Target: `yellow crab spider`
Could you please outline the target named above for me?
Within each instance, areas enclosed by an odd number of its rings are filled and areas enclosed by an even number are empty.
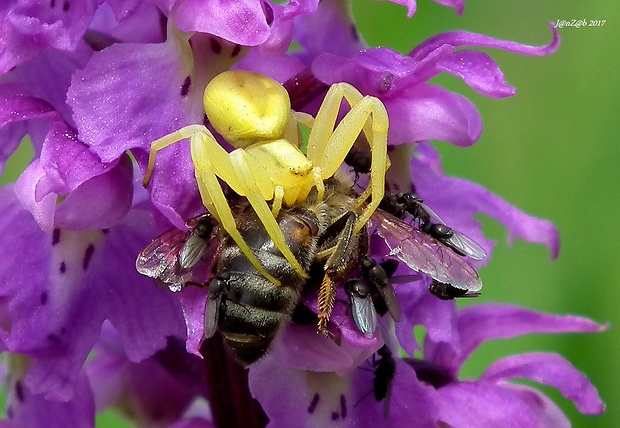
[[[282,204],[288,208],[304,201],[312,189],[316,188],[318,200],[323,198],[325,180],[333,176],[362,132],[366,135],[372,156],[369,185],[359,198],[358,206],[362,206],[367,198],[372,198],[361,213],[355,225],[355,233],[362,228],[376,209],[384,194],[386,169],[389,165],[387,154],[388,115],[384,105],[376,97],[364,96],[348,83],[339,83],[330,87],[315,118],[305,114],[292,111],[288,93],[278,82],[261,74],[241,70],[225,71],[212,79],[205,89],[203,99],[205,112],[214,129],[236,149],[229,153],[218,143],[210,131],[204,125],[190,125],[154,141],[151,146],[148,165],[144,180],[146,186],[154,169],[156,153],[177,142],[189,138],[192,161],[195,168],[195,174],[203,204],[235,242],[257,271],[276,284],[280,282],[267,273],[238,230],[230,207],[219,182],[218,177],[239,195],[246,197],[275,245],[289,263],[301,277],[308,277],[288,246],[276,219]],[[306,156],[300,150],[299,123],[311,127]],[[336,126],[337,117],[343,99],[349,104],[350,110]],[[267,201],[273,201],[270,209]]]

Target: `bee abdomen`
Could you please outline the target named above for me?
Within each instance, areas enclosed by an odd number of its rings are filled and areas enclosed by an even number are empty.
[[[220,329],[226,344],[235,356],[243,365],[247,366],[253,363],[265,355],[280,328],[289,317],[287,313],[275,312],[230,302],[227,302],[225,317],[223,317]]]
[[[276,286],[266,279],[253,273],[232,271],[226,282],[226,291],[222,295],[222,308],[219,315],[218,328],[224,337],[227,345],[235,356],[243,365],[247,366],[264,356],[282,325],[288,320],[293,309],[299,299],[299,294],[302,284],[300,280],[292,284]]]

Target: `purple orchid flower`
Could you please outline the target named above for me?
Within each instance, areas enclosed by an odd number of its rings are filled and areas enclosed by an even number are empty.
[[[79,373],[74,381],[75,393],[71,399],[60,401],[47,399],[44,394],[33,393],[26,383],[24,377],[28,371],[29,362],[26,356],[9,354],[5,360],[8,375],[7,384],[7,398],[6,413],[10,421],[1,421],[0,426],[13,427],[32,427],[43,426],[42,421],[51,426],[63,426],[88,427],[93,425],[95,414],[95,406],[93,393],[83,369]]]
[[[544,314],[508,305],[487,304],[471,306],[458,311],[451,338],[442,337],[429,328],[424,347],[424,364],[409,361],[421,381],[431,384],[437,389],[440,419],[448,424],[463,423],[467,425],[467,420],[480,421],[484,424],[497,424],[505,426],[571,426],[557,406],[541,393],[532,388],[508,382],[513,379],[526,379],[552,386],[560,390],[565,397],[574,402],[580,412],[587,414],[598,414],[603,412],[604,406],[597,392],[585,376],[559,355],[552,353],[535,352],[505,357],[492,364],[476,381],[456,379],[462,365],[475,349],[489,340],[510,338],[533,333],[599,332],[608,329],[589,320],[573,316],[557,316]],[[459,402],[468,401],[470,410],[466,416],[457,411]],[[433,384],[435,374],[441,374],[442,380],[437,384]]]
[[[477,380],[459,380],[457,376],[462,365],[475,349],[488,340],[509,338],[531,333],[601,332],[607,328],[586,319],[573,316],[553,316],[506,305],[473,305],[455,313],[448,328],[434,324],[425,325],[428,330],[423,350],[424,359],[400,358],[395,354],[387,357],[393,369],[388,378],[377,380],[381,357],[354,367],[345,374],[338,375],[328,370],[313,370],[284,363],[279,354],[258,363],[250,372],[250,386],[272,420],[270,427],[290,426],[293,421],[303,421],[300,426],[322,426],[333,423],[343,427],[393,426],[398,427],[433,427],[443,423],[449,426],[532,426],[549,427],[570,426],[564,415],[554,403],[534,388],[509,382],[514,379],[521,378],[556,387],[585,414],[599,414],[605,408],[592,384],[568,362],[556,354],[537,352],[505,357],[492,364]],[[412,331],[414,323],[405,322],[409,338],[399,343],[410,348],[417,348]],[[382,387],[382,380],[391,393],[377,400],[373,390]],[[416,306],[420,308],[426,303],[418,298]],[[407,297],[416,298],[414,289]],[[439,302],[452,308],[454,303]],[[263,382],[268,375],[270,384]]]
[[[178,339],[169,339],[168,345],[151,357],[139,362],[133,362],[128,358],[120,336],[110,323],[105,322],[103,326],[101,335],[95,347],[96,356],[86,364],[86,373],[94,391],[97,411],[101,411],[111,407],[116,407],[130,418],[142,426],[168,426],[175,424],[182,426],[195,419],[203,422],[209,426],[213,426],[207,404],[201,394],[205,381],[201,376],[199,359],[186,353],[184,344]]]
[[[61,400],[71,399],[75,392],[73,384],[95,342],[103,321],[109,318],[121,333],[130,358],[139,361],[165,345],[167,335],[184,336],[184,328],[178,303],[162,290],[154,289],[149,281],[137,274],[134,267],[135,256],[148,236],[149,217],[145,211],[132,210],[118,223],[106,229],[76,230],[55,227],[48,233],[43,232],[30,213],[23,208],[17,199],[12,186],[5,186],[2,190],[3,233],[2,246],[5,263],[0,273],[3,282],[2,295],[7,303],[5,316],[11,318],[11,327],[3,330],[4,342],[8,351],[28,355],[32,362],[24,382],[34,394],[45,394],[46,398]],[[66,218],[82,223],[85,205],[66,199],[76,206],[66,211]],[[105,183],[87,182],[86,186],[90,193],[104,190]],[[110,259],[115,259],[114,269],[110,269]],[[81,194],[79,190],[73,194],[77,199]],[[102,220],[96,215],[92,216],[93,221]],[[25,260],[23,254],[31,255]]]
[[[150,216],[145,210],[132,208],[134,193],[132,163],[126,156],[105,165],[77,137],[74,130],[52,103],[59,100],[52,97],[47,101],[36,96],[37,88],[17,83],[0,85],[5,99],[3,121],[0,125],[10,146],[20,139],[20,132],[32,132],[35,149],[36,157],[15,184],[2,187],[2,248],[5,261],[0,272],[2,280],[3,314],[10,322],[3,324],[2,335],[5,350],[23,355],[27,363],[14,387],[27,394],[15,390],[16,409],[42,405],[41,411],[25,411],[30,419],[44,414],[43,409],[73,409],[76,394],[85,397],[82,368],[96,340],[103,321],[108,318],[120,332],[130,358],[137,361],[147,357],[165,345],[167,335],[184,335],[180,305],[166,293],[152,288],[149,281],[136,274],[134,266],[135,255],[148,235]],[[19,405],[21,396],[32,397],[27,407]],[[128,285],[141,283],[147,288],[140,290]],[[10,73],[12,80],[29,73]],[[110,269],[110,260],[115,260],[114,269]],[[88,426],[85,422],[69,425]],[[128,308],[142,308],[139,312]]]
[[[83,49],[84,38],[95,37],[88,30],[105,28],[111,30],[110,35],[115,36],[126,34],[120,27],[132,24],[131,18],[141,20],[141,27],[134,33],[139,33],[146,28],[154,29],[144,24],[144,18],[149,17],[155,18],[150,22],[158,22],[159,18],[153,15],[155,8],[151,1],[133,0],[121,2],[117,1],[91,0],[78,1],[70,0],[52,0],[48,2],[29,2],[9,0],[0,5],[2,20],[0,39],[0,75],[14,68],[24,64],[29,60],[48,51],[54,52],[54,54],[70,53]]]

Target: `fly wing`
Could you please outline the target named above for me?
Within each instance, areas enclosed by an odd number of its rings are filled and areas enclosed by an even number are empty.
[[[467,236],[457,231],[452,230],[452,235],[442,239],[445,243],[453,248],[458,252],[474,260],[481,260],[485,258],[487,254],[485,250],[477,243],[473,240]]]
[[[210,244],[215,223],[212,217],[208,213],[188,220],[187,225],[190,229],[182,249],[179,256],[179,263],[182,268],[189,269],[196,265],[202,258]]]
[[[377,323],[377,314],[375,309],[367,286],[360,281],[356,281],[352,284],[348,283],[345,289],[350,299],[352,317],[355,324],[360,332],[366,335],[372,335],[376,331]]]
[[[218,326],[220,310],[220,308],[222,301],[222,297],[218,295],[212,295],[210,292],[207,298],[207,302],[205,308],[205,315],[204,334],[207,339],[212,337],[215,333]]]
[[[379,285],[378,283],[376,287],[385,303],[389,313],[395,322],[400,322],[402,318],[402,313],[399,302],[391,283],[386,285]]]
[[[427,274],[437,281],[449,284],[457,288],[474,292],[481,291],[482,283],[476,270],[452,250],[425,233],[407,224],[388,213],[381,210],[376,210],[372,222],[380,237],[384,240],[391,252],[385,256],[395,257],[406,264],[412,270]]]
[[[201,215],[188,221],[189,231],[180,230],[175,228],[168,230],[149,243],[139,254],[136,261],[136,268],[139,273],[155,279],[157,284],[163,288],[167,287],[174,292],[180,291],[186,283],[191,281],[201,283],[206,276],[208,265],[197,267],[198,262],[202,259],[209,248],[213,249],[216,245],[211,245],[214,240],[201,233],[197,233],[201,224],[212,219],[207,215]]]
[[[146,276],[153,278],[163,279],[172,273],[174,267],[178,262],[179,253],[183,247],[187,236],[189,232],[176,229],[171,229],[156,238],[147,245],[139,254],[136,261],[136,268],[138,272]]]
[[[422,208],[430,217],[433,223],[436,223],[445,224],[443,221],[436,212],[435,212],[427,205],[420,200],[419,204],[420,204]]]

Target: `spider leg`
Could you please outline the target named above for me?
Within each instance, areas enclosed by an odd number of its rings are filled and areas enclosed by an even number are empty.
[[[223,229],[227,232],[239,247],[242,252],[258,272],[274,284],[279,285],[279,281],[267,272],[241,235],[237,227],[233,214],[219,182],[210,155],[218,151],[214,146],[218,147],[226,154],[225,159],[219,159],[230,165],[232,170],[232,163],[230,157],[210,134],[199,133],[193,136],[191,140],[191,149],[192,159],[195,166],[195,173],[201,197],[204,205],[218,221]],[[237,181],[236,188],[244,188],[237,180],[233,180],[233,177],[221,177],[230,185],[231,181]]]
[[[207,128],[201,125],[189,125],[158,139],[151,143],[151,144],[147,169],[143,181],[143,186],[147,187],[150,181],[154,168],[157,152],[165,148],[182,140],[190,138],[198,134],[202,133],[206,130],[208,132]]]
[[[274,200],[272,204],[272,214],[274,218],[278,218],[277,217],[282,206],[282,200],[284,196],[284,191],[283,187],[278,185],[279,186],[275,186],[274,193]]]
[[[371,151],[371,161],[369,189],[363,192],[356,205],[361,206],[370,195],[371,200],[364,208],[355,225],[355,232],[361,230],[378,206],[383,197],[385,190],[385,176],[389,163],[387,155],[387,134],[389,126],[389,120],[385,107],[379,99],[369,96],[362,96],[357,89],[347,83],[341,83],[332,86],[328,92],[322,105],[318,112],[309,138],[308,151],[308,159],[321,169],[323,179],[331,177],[342,164],[346,156],[362,132],[366,135]],[[351,108],[334,129],[335,121],[343,99],[347,101]]]
[[[244,194],[253,208],[274,244],[288,262],[295,270],[300,277],[304,278],[308,278],[308,273],[304,270],[286,242],[283,234],[273,214],[256,184],[261,181],[260,176],[267,173],[263,168],[254,166],[252,169],[250,157],[244,150],[236,150],[231,153],[230,158],[234,167]]]

